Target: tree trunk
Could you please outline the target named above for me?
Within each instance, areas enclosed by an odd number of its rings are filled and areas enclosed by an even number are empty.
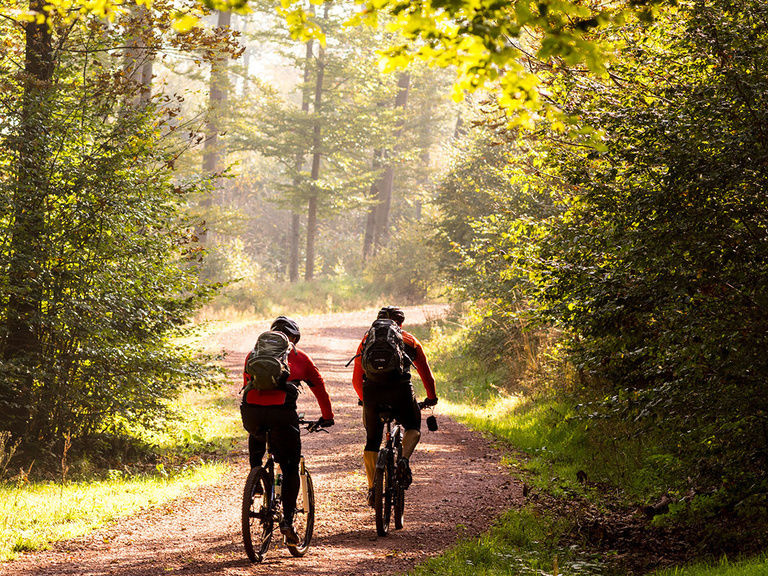
[[[299,278],[299,251],[301,230],[300,215],[295,211],[291,213],[291,226],[290,249],[290,263],[289,274],[290,282],[293,283],[297,282]]]
[[[464,124],[461,111],[459,111],[456,121],[454,129],[453,137],[456,141],[461,138],[465,132],[464,128]]]
[[[154,54],[148,54],[146,60],[141,69],[139,100],[138,105],[142,108],[146,107],[150,100],[152,95],[151,88],[151,84],[153,76],[153,70]]]
[[[373,250],[374,233],[377,207],[380,200],[380,181],[377,179],[372,182],[369,194],[369,198],[371,202],[366,219],[363,246],[362,260],[364,264],[372,254]],[[372,169],[374,172],[378,171],[381,165],[381,158],[383,153],[381,149],[375,149],[372,162]]]
[[[379,192],[379,202],[376,209],[373,245],[375,251],[389,241],[389,225],[395,168],[391,158],[395,155],[397,140],[401,137],[405,119],[401,117],[397,124],[397,128],[394,135],[395,144],[388,154],[388,161],[382,177]],[[407,103],[407,99],[410,81],[410,73],[401,73],[398,82],[398,91],[395,102],[395,109],[400,108],[404,113]]]
[[[123,66],[126,77],[135,87],[136,91],[130,100],[130,105],[135,108],[144,108],[148,103],[151,96],[151,84],[153,69],[154,54],[142,35],[151,29],[152,23],[147,7],[131,4],[129,8],[130,15],[127,23],[129,36],[123,60]]]
[[[427,189],[430,183],[431,177],[429,168],[430,164],[430,151],[434,138],[433,127],[436,121],[433,117],[434,109],[434,105],[437,98],[437,88],[435,82],[427,80],[427,85],[425,89],[425,102],[420,108],[419,132],[418,141],[420,163],[419,182],[419,190],[414,200],[415,216],[415,221],[420,221],[422,217],[422,199],[427,193]]]
[[[315,242],[317,231],[318,194],[316,184],[320,173],[321,151],[321,123],[320,119],[325,61],[325,48],[320,43],[318,53],[316,79],[313,110],[315,115],[315,120],[313,132],[311,179],[312,183],[312,191],[308,203],[307,232],[305,280],[309,281],[313,279],[315,260]],[[329,3],[326,1],[324,9],[324,19],[328,19]]]
[[[313,272],[315,256],[315,239],[317,228],[317,204],[318,202],[317,195],[311,195],[308,201],[307,232],[306,259],[305,280],[310,282],[313,278]]]
[[[47,23],[25,23],[26,39],[23,92],[17,143],[16,184],[12,199],[13,217],[9,249],[10,257],[8,272],[9,291],[2,356],[7,363],[3,381],[0,385],[0,411],[3,415],[2,427],[9,430],[15,439],[24,436],[29,416],[29,402],[34,371],[40,360],[41,306],[43,301],[42,274],[46,258],[45,233],[45,200],[48,190],[46,166],[48,161],[48,125],[50,121],[50,100],[55,67],[51,34]],[[32,0],[29,6],[30,10],[42,13],[46,0]]]
[[[252,48],[246,44],[243,52],[242,69],[243,69],[242,80],[239,93],[242,98],[245,99],[249,92],[249,74],[252,50]],[[249,14],[244,14],[240,16],[240,31],[244,39],[246,40],[249,21]]]
[[[223,167],[224,150],[219,138],[221,122],[221,116],[228,97],[228,85],[227,62],[228,56],[224,53],[219,52],[212,61],[209,90],[208,117],[205,130],[206,136],[203,151],[203,174],[210,176],[222,171]],[[231,12],[220,11],[218,14],[217,29],[229,29],[231,21]],[[203,226],[197,236],[202,244],[209,240],[207,227]],[[205,198],[201,203],[205,209],[212,205],[212,194]]]
[[[300,215],[294,210],[292,213],[292,233],[291,235],[289,276],[291,284],[297,282],[299,278],[299,262],[300,252],[299,248],[300,238]],[[307,114],[309,111],[311,96],[308,84],[310,79],[311,71],[311,64],[313,52],[313,41],[311,38],[306,44],[306,52],[304,66],[304,83],[302,89],[302,112]],[[305,151],[301,150],[297,152],[295,167],[296,173],[293,184],[295,189],[301,184],[299,174],[304,164],[304,160]]]

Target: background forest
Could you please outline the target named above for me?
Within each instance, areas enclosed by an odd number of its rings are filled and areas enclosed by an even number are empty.
[[[184,389],[213,387],[217,376],[209,360],[178,342],[203,318],[349,309],[383,302],[405,304],[441,299],[453,303],[452,319],[424,335],[445,388],[446,410],[527,450],[529,471],[558,470],[565,490],[587,495],[620,489],[622,506],[642,505],[657,526],[681,526],[691,557],[760,552],[766,548],[768,509],[768,289],[768,5],[760,0],[685,0],[674,2],[409,3],[405,2],[342,3],[250,3],[248,11],[159,0],[102,13],[36,1],[4,8],[0,26],[0,314],[0,476],[32,461],[55,463],[64,449],[110,456],[135,449],[136,429],[161,430],[174,418],[174,401]],[[532,419],[545,436],[526,447],[519,419]],[[349,25],[374,18],[380,26]],[[30,9],[50,18],[28,18]]]

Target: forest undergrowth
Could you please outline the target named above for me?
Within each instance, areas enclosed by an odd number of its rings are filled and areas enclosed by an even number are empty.
[[[104,436],[81,440],[74,448],[66,438],[56,468],[53,458],[43,459],[39,467],[34,460],[24,468],[5,469],[5,479],[0,479],[0,562],[11,560],[20,553],[48,548],[52,542],[79,536],[119,517],[126,516],[147,508],[159,506],[198,486],[215,482],[227,471],[229,457],[240,435],[239,413],[234,402],[226,402],[217,390],[185,392],[178,401],[172,417],[152,431],[136,425],[128,434],[117,437]],[[13,447],[6,444],[4,458],[8,457]]]
[[[758,506],[749,513],[721,508],[713,495],[692,492],[686,472],[697,464],[670,453],[663,442],[664,430],[639,430],[635,423],[608,417],[592,418],[588,410],[595,400],[594,392],[572,385],[572,370],[559,359],[556,348],[538,355],[538,362],[525,373],[519,366],[529,360],[514,352],[526,347],[506,346],[507,356],[487,357],[490,347],[480,345],[491,336],[478,331],[478,324],[465,317],[432,326],[416,334],[424,340],[436,374],[441,401],[440,411],[497,440],[504,454],[504,465],[523,482],[527,503],[522,510],[509,510],[482,538],[465,540],[458,547],[418,568],[414,574],[558,574],[645,574],[699,576],[765,574],[768,564],[764,553],[768,523]]]

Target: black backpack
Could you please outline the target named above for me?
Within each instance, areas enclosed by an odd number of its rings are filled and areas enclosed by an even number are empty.
[[[368,332],[360,354],[363,371],[367,380],[374,382],[388,382],[396,379],[403,375],[408,368],[411,361],[406,353],[401,330],[394,320],[386,319],[377,319],[372,325]]]
[[[245,372],[250,376],[250,380],[243,390],[245,394],[252,389],[261,390],[271,390],[284,389],[290,372],[287,359],[290,348],[290,343],[287,337],[279,331],[269,331],[261,334],[258,338],[255,346],[246,363]]]

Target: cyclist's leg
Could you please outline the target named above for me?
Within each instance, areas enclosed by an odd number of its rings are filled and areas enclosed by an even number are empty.
[[[408,382],[401,382],[400,396],[397,403],[397,412],[396,416],[398,421],[404,428],[402,455],[406,460],[410,458],[416,447],[420,439],[421,413],[409,378]]]
[[[264,435],[259,433],[260,434],[249,434],[248,442],[250,467],[255,468],[261,466],[266,449],[266,439]]]
[[[408,488],[412,481],[412,477],[409,460],[413,453],[420,438],[421,414],[409,379],[407,383],[401,382],[400,396],[397,406],[397,418],[404,430],[402,442],[402,450],[401,457],[397,464],[398,474],[404,488]]]
[[[288,524],[292,524],[297,498],[300,486],[299,467],[301,448],[301,441],[297,415],[295,410],[282,408],[275,409],[271,428],[272,432],[271,443],[272,451],[282,470],[282,496],[284,521]]]
[[[379,449],[381,445],[384,426],[379,417],[378,410],[378,406],[381,401],[379,387],[364,384],[363,389],[363,422],[366,432],[366,442],[363,456],[368,486],[369,490],[373,487],[375,472],[375,467]]]
[[[241,415],[244,428],[249,432],[248,443],[250,468],[256,468],[260,466],[266,449],[266,443],[265,432],[263,428],[263,408],[252,404],[243,403],[241,406]]]

